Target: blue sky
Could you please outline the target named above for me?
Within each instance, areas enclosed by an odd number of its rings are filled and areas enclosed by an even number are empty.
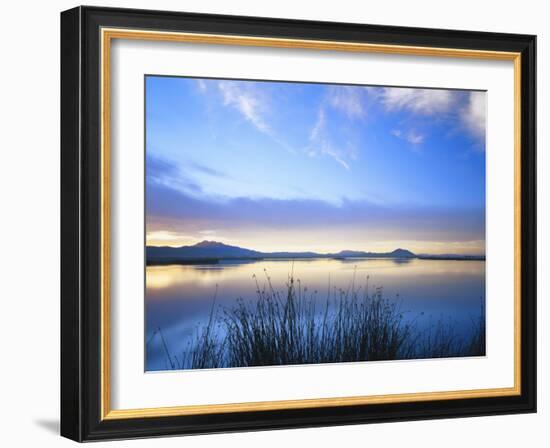
[[[401,246],[420,253],[485,253],[485,93],[464,91],[205,79],[147,76],[146,81],[146,176],[147,244],[177,246],[209,239],[259,250],[391,250]]]

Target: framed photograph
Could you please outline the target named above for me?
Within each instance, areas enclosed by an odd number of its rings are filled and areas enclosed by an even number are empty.
[[[536,412],[536,353],[535,36],[88,7],[80,7],[61,13],[61,117],[62,223],[61,434],[76,441]]]

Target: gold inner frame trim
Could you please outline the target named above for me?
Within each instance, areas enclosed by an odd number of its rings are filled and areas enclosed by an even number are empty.
[[[101,213],[101,366],[101,403],[100,408],[102,420],[193,415],[223,413],[294,409],[390,403],[511,396],[521,394],[521,217],[521,53],[448,48],[393,45],[313,40],[268,38],[258,37],[151,31],[128,29],[101,28],[101,37]],[[514,65],[514,283],[514,387],[467,390],[324,398],[203,405],[125,409],[111,409],[110,326],[110,133],[110,49],[112,39],[121,39],[264,47],[404,55],[499,60],[513,61]]]

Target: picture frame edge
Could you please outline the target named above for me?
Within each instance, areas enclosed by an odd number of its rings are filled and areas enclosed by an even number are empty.
[[[61,435],[76,441],[150,437],[170,435],[326,426],[379,422],[536,412],[536,102],[536,36],[523,34],[486,33],[452,30],[439,30],[371,25],[218,15],[79,6],[61,13],[61,270]],[[101,387],[99,378],[100,292],[100,212],[99,208],[100,186],[97,177],[100,168],[98,103],[101,93],[99,85],[99,45],[97,31],[105,25],[104,16],[120,20],[133,14],[146,21],[158,14],[170,21],[181,19],[196,21],[196,26],[231,24],[231,29],[243,22],[249,24],[247,31],[260,23],[285,29],[305,25],[314,28],[317,36],[320,27],[345,28],[350,35],[356,35],[363,30],[383,34],[385,29],[398,34],[409,31],[414,34],[446,36],[445,44],[455,36],[472,45],[485,38],[490,48],[508,45],[522,54],[521,165],[521,278],[521,394],[514,397],[433,402],[386,405],[371,405],[366,414],[362,406],[304,410],[255,412],[230,415],[218,414],[208,424],[203,417],[163,417],[117,421],[102,420],[101,415]],[[386,413],[375,416],[372,410]]]

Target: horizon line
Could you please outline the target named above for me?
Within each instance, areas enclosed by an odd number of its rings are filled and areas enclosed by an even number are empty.
[[[263,254],[284,253],[312,253],[318,255],[332,255],[347,251],[352,252],[359,252],[375,254],[390,254],[399,250],[408,252],[415,256],[451,256],[466,257],[471,256],[482,257],[486,257],[486,253],[477,253],[463,254],[448,252],[450,253],[431,253],[427,252],[417,253],[402,247],[398,247],[392,250],[386,251],[377,251],[358,249],[342,249],[337,252],[319,252],[312,250],[292,251],[294,250],[262,251],[246,247],[223,243],[224,242],[213,240],[204,240],[197,242],[199,243],[178,246],[145,244],[145,248],[161,248],[180,249],[186,247],[195,247],[203,243],[210,243],[221,244],[228,247],[236,247],[242,249],[258,252]]]

